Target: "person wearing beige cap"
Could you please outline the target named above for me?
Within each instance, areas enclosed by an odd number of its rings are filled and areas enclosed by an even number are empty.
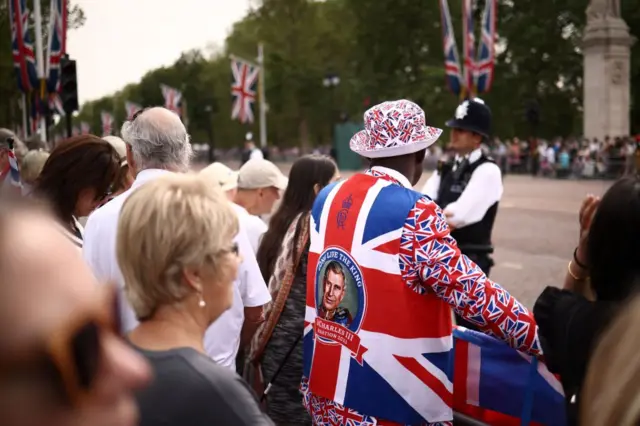
[[[102,138],[114,147],[121,159],[121,164],[120,174],[112,189],[112,192],[109,200],[129,189],[133,182],[133,178],[129,170],[126,153],[126,144],[120,137],[108,135]]]
[[[219,185],[230,201],[234,200],[237,193],[238,172],[234,171],[225,165],[219,162],[215,162],[201,170],[200,173],[202,175],[210,181]]]
[[[280,197],[280,192],[287,188],[288,180],[276,165],[266,159],[252,159],[243,165],[238,172],[237,192],[234,202],[238,205],[250,216],[251,227],[246,230],[256,253],[261,238],[268,227],[259,216],[271,213],[274,205]]]

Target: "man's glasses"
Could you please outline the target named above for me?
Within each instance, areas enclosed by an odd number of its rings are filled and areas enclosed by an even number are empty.
[[[139,110],[134,113],[130,120],[127,121],[132,122],[134,122],[138,116],[139,116],[148,109],[150,108],[146,107]]]
[[[31,371],[40,367],[47,377],[59,391],[64,400],[72,405],[77,405],[89,395],[93,389],[101,364],[104,351],[102,346],[105,333],[120,334],[118,294],[114,286],[109,285],[102,288],[104,292],[101,305],[79,312],[46,336],[43,342],[22,353],[6,354],[0,355],[0,378],[14,375],[18,371]]]

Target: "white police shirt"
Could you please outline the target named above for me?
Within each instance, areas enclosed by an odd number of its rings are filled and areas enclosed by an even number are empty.
[[[449,204],[443,212],[453,214],[447,220],[456,228],[460,228],[480,222],[491,206],[500,200],[504,191],[500,169],[495,163],[486,162],[475,169],[467,185],[458,200]],[[436,201],[441,178],[438,172],[434,171],[423,187],[422,192]],[[470,153],[467,157],[470,165],[479,159],[483,151],[479,148]]]
[[[207,354],[220,364],[235,370],[235,358],[240,344],[240,334],[244,320],[244,306],[251,307],[264,305],[272,300],[261,274],[249,243],[241,224],[239,233],[234,240],[238,244],[239,252],[243,259],[238,272],[238,279],[234,284],[234,301],[231,308],[210,326],[206,333],[204,343]],[[137,326],[138,322],[131,308],[124,297],[124,281],[116,259],[116,239],[118,218],[124,202],[132,192],[143,184],[170,172],[163,170],[149,169],[139,173],[130,189],[112,200],[93,213],[89,218],[85,227],[83,257],[93,271],[97,279],[102,282],[114,282],[118,284],[121,302],[121,318],[123,330],[126,334]]]

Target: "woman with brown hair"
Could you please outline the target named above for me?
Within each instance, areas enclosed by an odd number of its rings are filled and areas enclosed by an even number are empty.
[[[78,246],[82,248],[83,230],[76,218],[87,216],[110,194],[113,182],[117,179],[120,169],[120,159],[115,149],[107,142],[93,135],[82,135],[62,141],[53,151],[47,160],[34,186],[33,195],[38,198],[46,200],[50,203],[65,235]]]
[[[302,404],[302,396],[298,390],[303,367],[302,362],[303,351],[301,338],[304,328],[307,259],[309,250],[309,215],[317,194],[321,189],[339,178],[338,168],[330,157],[318,155],[307,155],[297,160],[290,169],[289,182],[280,205],[270,221],[269,228],[262,238],[257,255],[257,260],[264,278],[268,285],[273,301],[265,306],[266,320],[257,331],[252,342],[249,362],[246,366],[246,377],[257,387],[256,378],[262,376],[271,383],[266,402],[268,414],[276,424],[311,425],[311,420]]]

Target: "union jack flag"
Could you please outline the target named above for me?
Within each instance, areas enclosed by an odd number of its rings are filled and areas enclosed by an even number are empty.
[[[160,86],[164,99],[165,103],[165,107],[180,116],[181,114],[181,105],[182,93],[176,89],[166,85],[162,84]]]
[[[463,0],[463,30],[464,40],[463,44],[464,58],[464,80],[467,94],[471,96],[474,88],[475,62],[475,41],[474,30],[473,7],[473,0]]]
[[[252,110],[252,106],[255,101],[256,95],[256,85],[260,72],[260,68],[249,63],[241,59],[234,58],[231,62],[231,67],[233,80],[231,88],[232,97],[234,97],[231,115],[231,119],[237,119],[243,123],[252,123],[254,120],[254,115]]]
[[[26,4],[26,0],[8,0],[9,6],[11,27],[13,60],[19,88],[22,92],[26,93],[38,86],[38,82],[32,38],[28,30],[29,28],[28,22],[29,14]]]
[[[20,173],[17,160],[15,154],[14,150],[13,148],[8,151],[9,167],[9,176],[11,185],[20,189],[21,185],[21,180]]]
[[[475,67],[475,85],[478,93],[486,93],[490,91],[493,79],[495,59],[495,49],[496,29],[497,11],[496,0],[486,0],[485,7],[483,13],[481,25],[482,29],[478,52],[478,56]]]
[[[78,136],[81,134],[79,129],[78,126],[73,126],[72,129],[72,135],[73,137]]]
[[[106,136],[111,135],[112,131],[113,121],[114,121],[113,116],[112,114],[108,112],[102,111],[101,114],[102,134],[103,132],[102,136]]]
[[[459,327],[454,330],[454,409],[489,424],[511,425],[558,426],[566,424],[566,408],[562,383],[538,359],[518,352],[496,339],[473,331]]]
[[[441,23],[443,35],[443,42],[445,61],[445,68],[447,84],[449,88],[456,96],[460,95],[463,85],[460,62],[456,41],[447,0],[440,0]]]
[[[60,62],[62,57],[66,52],[67,13],[67,0],[51,0],[49,28],[49,38],[46,63],[47,89],[49,93],[55,93],[59,91],[60,71]]]
[[[49,100],[49,108],[52,112],[61,116],[65,116],[65,114],[62,102],[59,93],[50,93],[48,98]]]
[[[125,108],[127,119],[127,120],[131,120],[135,114],[137,112],[143,109],[144,108],[140,105],[136,103],[128,101],[126,101],[125,104]]]
[[[80,131],[82,135],[90,134],[91,127],[90,129],[90,124],[86,122],[81,122],[80,125]]]

